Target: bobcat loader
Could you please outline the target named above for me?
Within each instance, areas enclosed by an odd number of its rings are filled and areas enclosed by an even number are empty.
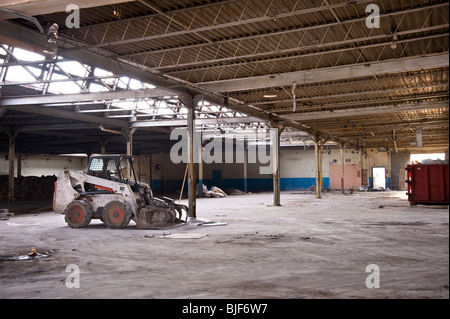
[[[137,182],[133,166],[134,157],[125,155],[92,155],[89,160],[87,172],[65,170],[64,172],[60,173],[55,184],[53,203],[53,208],[56,213],[65,215],[65,220],[70,227],[75,228],[85,227],[94,219],[99,219],[110,228],[118,229],[127,226],[132,219],[136,224],[137,228],[144,229],[163,229],[186,223],[189,216],[188,206],[176,204],[172,199],[164,197],[162,199],[154,197],[149,185]]]

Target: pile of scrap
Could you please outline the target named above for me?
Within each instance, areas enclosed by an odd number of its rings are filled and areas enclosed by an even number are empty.
[[[203,183],[202,188],[203,197],[210,198],[222,198],[227,197],[227,195],[224,191],[219,188],[215,186],[212,186],[208,191],[208,187],[204,184]],[[197,196],[199,195],[198,188],[199,185],[197,183],[196,192]]]
[[[16,200],[43,200],[52,199],[54,191],[54,185],[56,181],[56,176],[43,176],[39,177],[35,176],[30,176],[26,177],[22,176],[15,179],[14,184],[14,195]],[[0,178],[0,200],[8,200],[8,181],[9,175],[2,175]]]
[[[232,195],[247,195],[251,193],[247,193],[238,189],[230,189],[226,191],[229,193],[227,194]]]
[[[251,194],[249,191],[249,193],[242,191],[238,189],[230,188],[232,189],[226,189],[226,192],[219,188],[220,187],[212,186],[209,190],[207,186],[208,185],[202,184],[202,189],[203,197],[210,198],[223,198],[228,196],[229,195],[246,195]],[[197,198],[199,195],[199,184],[197,184],[196,187],[196,192]]]
[[[207,190],[204,194],[206,197],[219,198],[227,197],[227,195],[224,191],[217,187],[213,186],[212,186],[210,190]]]

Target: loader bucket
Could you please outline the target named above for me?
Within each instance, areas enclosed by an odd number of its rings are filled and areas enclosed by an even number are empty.
[[[138,216],[136,224],[137,228],[142,229],[165,229],[169,228],[186,223],[188,216],[188,210],[186,206],[182,205],[173,204],[171,205],[150,205],[145,207],[140,210]],[[183,215],[183,209],[186,212]]]

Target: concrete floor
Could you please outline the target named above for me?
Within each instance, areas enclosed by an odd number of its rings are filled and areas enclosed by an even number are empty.
[[[268,193],[229,197],[221,199],[198,199],[198,218],[228,223],[224,226],[206,226],[186,225],[169,230],[173,234],[208,234],[200,239],[165,239],[162,231],[137,230],[133,222],[123,230],[110,230],[96,219],[86,229],[71,229],[64,223],[64,217],[47,210],[39,211],[33,209],[46,203],[30,203],[10,209],[29,210],[0,223],[0,298],[212,298],[217,299],[239,298],[449,298],[449,207],[443,209],[409,205],[403,192],[360,192],[348,195],[325,193],[319,201],[310,192],[284,192],[281,196],[282,207],[272,207],[272,194]],[[18,261],[5,258],[29,252],[32,246],[40,253],[52,250],[49,257],[39,259]],[[366,278],[371,274],[365,270],[370,263],[378,265],[380,287],[369,289],[366,285]],[[66,287],[66,279],[71,273],[65,271],[68,265],[79,266],[79,289]],[[144,234],[155,234],[155,238],[145,238]]]

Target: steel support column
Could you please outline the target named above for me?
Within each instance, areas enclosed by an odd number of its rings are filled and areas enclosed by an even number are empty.
[[[344,195],[344,146],[343,144],[339,144],[340,152],[341,171],[341,191]]]
[[[10,135],[9,133],[9,153],[8,157],[9,161],[9,176],[8,183],[9,187],[8,190],[8,203],[11,204],[15,201],[14,187],[15,165],[15,134],[11,133]]]
[[[316,198],[321,198],[320,185],[320,164],[319,143],[319,139],[316,138],[315,141],[315,167],[316,187]]]
[[[126,129],[122,130],[122,134],[125,138],[126,140],[127,151],[126,149],[127,155],[133,155],[133,135],[136,130],[137,129],[124,130]]]
[[[244,162],[244,192],[248,193],[248,146],[247,141],[245,141],[244,150],[243,148]]]
[[[188,95],[183,96],[183,101],[188,111],[187,125],[188,129],[188,193],[188,198],[189,214],[191,218],[196,218],[196,205],[195,182],[196,181],[195,174],[194,151],[194,144],[195,122],[195,100],[194,96]]]
[[[273,205],[276,206],[281,206],[280,193],[281,189],[280,184],[281,180],[280,175],[280,146],[281,134],[284,130],[284,127],[280,128],[278,128],[277,134],[274,135],[276,140],[272,141],[273,148],[274,164],[275,165],[277,166],[274,167],[273,180],[274,197],[274,201]]]
[[[323,140],[322,139],[320,145],[320,149],[319,156],[320,154],[319,169],[320,178],[319,180],[320,192],[320,196],[323,189],[323,152],[325,141]]]
[[[201,144],[199,147],[199,160],[198,164],[199,170],[198,169],[199,179],[198,183],[199,187],[199,198],[202,198],[203,196],[203,187],[202,189],[203,183],[203,158],[202,160],[203,152],[203,148]]]
[[[108,143],[109,142],[103,139],[101,140],[99,140],[99,141],[101,148],[101,153],[102,155],[106,154],[106,146]]]

